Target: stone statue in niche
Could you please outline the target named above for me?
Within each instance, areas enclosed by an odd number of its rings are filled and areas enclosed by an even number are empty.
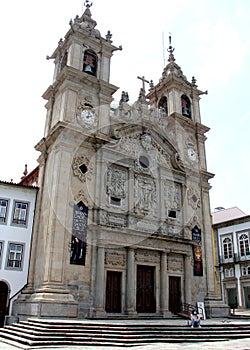
[[[156,204],[156,186],[154,180],[151,178],[146,177],[138,175],[136,175],[135,180],[135,209],[136,213],[143,214],[147,214],[152,213],[155,208]]]
[[[126,197],[126,193],[125,184],[127,180],[128,176],[126,171],[112,167],[109,167],[107,171],[107,183],[106,190],[107,194],[113,197],[120,198],[124,198]]]
[[[143,147],[146,151],[148,151],[152,149],[152,140],[150,135],[148,134],[143,134],[141,137],[141,143]]]

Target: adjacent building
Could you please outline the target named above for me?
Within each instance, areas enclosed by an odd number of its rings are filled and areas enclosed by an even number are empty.
[[[247,215],[238,208],[236,207],[227,209],[221,208],[212,214],[213,218],[213,225],[218,248],[218,273],[220,275],[222,294],[225,301],[232,309],[239,308],[250,308],[250,215]]]
[[[15,299],[27,284],[28,271],[30,255],[30,251],[32,235],[33,222],[36,200],[37,188],[33,187],[24,186],[17,184],[0,181],[0,325],[3,325],[4,321],[6,315],[11,314],[12,304]]]

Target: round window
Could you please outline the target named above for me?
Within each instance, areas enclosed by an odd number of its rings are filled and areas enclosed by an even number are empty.
[[[148,158],[144,156],[140,156],[139,159],[139,163],[141,167],[145,169],[149,167],[149,162]]]

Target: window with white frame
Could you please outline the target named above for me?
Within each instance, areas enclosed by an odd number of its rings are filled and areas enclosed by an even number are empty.
[[[25,225],[27,224],[28,210],[28,203],[20,202],[16,201],[14,205],[14,209],[12,223],[19,225]]]
[[[8,204],[8,200],[4,199],[0,199],[0,222],[5,223],[6,223],[7,219],[7,214]]]
[[[3,246],[4,242],[2,241],[0,241],[0,267],[1,269],[2,258]]]
[[[247,233],[243,233],[239,235],[239,249],[240,257],[245,257],[249,255],[250,255],[249,244],[249,238],[248,231]]]
[[[230,237],[225,237],[222,242],[223,250],[223,258],[225,259],[229,259],[233,257],[233,251],[232,246],[233,248],[232,242],[232,238]]]
[[[8,250],[7,262],[6,266],[7,268],[11,268],[21,270],[22,268],[23,261],[23,257],[24,245],[19,243],[9,243]]]
[[[243,266],[242,269],[242,276],[250,275],[250,266]]]
[[[230,268],[225,268],[224,273],[225,278],[232,277],[234,277],[234,268],[232,267]]]

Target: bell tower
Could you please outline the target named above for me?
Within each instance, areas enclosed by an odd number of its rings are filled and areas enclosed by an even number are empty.
[[[193,76],[191,82],[189,82],[179,66],[175,63],[174,50],[171,41],[171,36],[169,36],[169,45],[168,50],[169,54],[168,63],[164,69],[161,78],[155,87],[151,81],[149,94],[147,94],[151,107],[157,108],[166,119],[166,131],[168,135],[177,148],[183,160],[187,160],[186,166],[193,166],[194,163],[201,169],[206,170],[205,141],[206,140],[205,133],[210,129],[201,123],[200,108],[199,103],[200,95],[207,94],[207,91],[203,92],[197,88],[196,80]]]
[[[47,59],[53,59],[55,64],[53,83],[48,87],[43,96],[46,101],[46,116],[44,136],[35,147],[41,154],[38,160],[39,164],[39,185],[40,189],[37,204],[28,285],[16,301],[12,311],[23,319],[29,316],[44,317],[59,317],[74,318],[84,313],[79,305],[74,290],[76,285],[84,285],[89,287],[91,276],[89,267],[90,261],[86,261],[86,251],[91,252],[91,247],[87,247],[86,238],[86,222],[88,213],[90,223],[92,212],[90,203],[95,191],[91,184],[87,190],[85,173],[89,170],[87,178],[91,178],[91,151],[90,140],[94,143],[93,150],[97,145],[99,139],[108,137],[110,121],[110,105],[117,88],[109,82],[110,76],[110,63],[113,52],[122,49],[112,45],[112,35],[109,31],[104,38],[96,28],[97,23],[92,18],[90,9],[92,5],[88,0],[84,2],[86,7],[82,16],[70,21],[70,28],[64,38],[60,40],[56,49]],[[85,264],[84,275],[82,269]],[[75,177],[72,181],[72,172]],[[83,280],[79,282],[80,275]]]
[[[47,115],[45,129],[45,137],[48,137],[55,128],[61,123],[74,125],[74,127],[87,125],[105,134],[105,129],[109,122],[108,118],[109,114],[109,107],[112,100],[112,94],[117,90],[116,86],[110,84],[110,63],[113,52],[122,49],[112,45],[112,35],[109,31],[104,39],[96,28],[97,23],[92,18],[90,7],[93,5],[86,1],[86,9],[81,17],[76,16],[75,19],[70,21],[70,30],[65,34],[64,40],[60,40],[57,47],[51,56],[47,56],[47,59],[53,59],[55,64],[53,84],[46,90],[43,96],[48,102],[46,106],[47,110]]]

